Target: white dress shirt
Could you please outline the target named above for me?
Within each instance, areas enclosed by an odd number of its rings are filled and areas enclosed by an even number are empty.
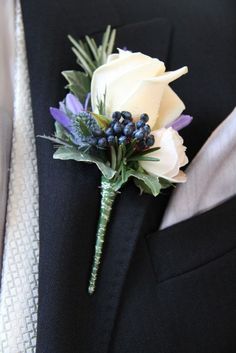
[[[162,223],[160,228],[163,229],[213,208],[236,194],[236,107],[231,114],[215,129],[186,170],[187,178],[187,182],[183,184],[179,184],[173,194],[165,212]]]
[[[13,90],[14,68],[14,48],[15,44],[14,29],[14,11],[15,13],[14,5],[15,7],[14,0],[0,0],[0,260],[1,260],[3,239],[3,235],[5,219],[6,209],[7,193],[8,175],[10,160],[10,156],[12,133],[13,107]],[[0,262],[0,269],[1,267],[1,261]]]

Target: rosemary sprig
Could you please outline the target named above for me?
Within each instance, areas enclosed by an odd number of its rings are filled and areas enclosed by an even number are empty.
[[[107,57],[112,53],[114,45],[116,34],[116,29],[111,29],[111,25],[108,25],[102,39],[101,45],[97,46],[95,39],[85,35],[85,41],[77,40],[70,35],[68,37],[73,46],[72,50],[76,56],[77,62],[83,69],[86,74],[91,78],[92,78],[93,73],[98,67],[102,65],[107,61]]]

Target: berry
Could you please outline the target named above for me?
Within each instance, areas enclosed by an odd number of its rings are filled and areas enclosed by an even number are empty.
[[[143,139],[145,135],[143,131],[137,130],[136,129],[134,136],[137,140],[142,140]]]
[[[140,140],[142,141],[139,141],[138,146],[139,149],[143,150],[147,148],[147,146],[144,140]]]
[[[108,128],[105,132],[106,135],[109,136],[114,134],[113,128],[112,127],[108,127]]]
[[[118,122],[116,122],[113,127],[114,131],[116,134],[120,134],[122,131],[122,125]]]
[[[104,136],[103,135],[103,131],[99,128],[95,128],[97,129],[93,129],[92,132],[93,136],[98,137]]]
[[[153,145],[155,141],[154,135],[149,135],[146,140],[146,145],[149,147],[153,146]]]
[[[100,137],[102,138],[99,138],[97,143],[99,147],[104,148],[107,146],[107,141],[105,137]]]
[[[114,113],[113,111],[112,118],[113,120],[118,121],[119,121],[119,120],[121,117],[121,113],[119,111],[115,111]]]
[[[130,120],[126,119],[123,121],[124,126],[125,125],[126,125],[130,123]]]
[[[143,120],[139,120],[136,124],[137,129],[138,129],[144,126],[145,124],[145,123]]]
[[[126,137],[124,136],[120,136],[119,139],[119,144],[124,144],[128,142]]]
[[[86,142],[90,145],[96,145],[97,143],[97,138],[92,136],[90,136],[86,138]]]
[[[144,131],[148,134],[150,134],[151,130],[150,126],[147,124],[145,124],[143,128],[144,128]]]
[[[107,140],[110,145],[113,145],[115,142],[115,136],[111,135],[107,137]]]
[[[134,130],[134,126],[130,124],[129,124],[125,126],[123,132],[125,136],[131,136],[133,134]]]
[[[132,116],[130,112],[126,111],[122,111],[121,114],[121,115],[124,119],[131,120],[132,120]]]
[[[145,123],[149,120],[149,116],[145,113],[143,113],[142,115],[141,113],[140,120],[141,120],[145,122]]]

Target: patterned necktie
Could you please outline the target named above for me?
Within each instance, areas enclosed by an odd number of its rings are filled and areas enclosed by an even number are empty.
[[[28,73],[21,11],[19,1],[16,5],[16,66],[13,134],[9,190],[6,220],[6,226],[1,285],[0,300],[0,353],[30,353],[35,352],[36,342],[38,287],[38,264],[39,248],[38,239],[39,235],[38,222],[38,192],[37,169],[34,132],[32,115]]]

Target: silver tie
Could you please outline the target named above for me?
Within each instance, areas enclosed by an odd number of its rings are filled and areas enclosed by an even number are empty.
[[[38,294],[38,268],[39,246],[38,207],[38,192],[37,169],[34,132],[32,115],[28,73],[21,11],[19,1],[16,6],[16,66],[13,135],[9,191],[6,220],[6,226],[2,273],[0,299],[0,353],[30,353],[35,352],[36,346],[37,312]]]

